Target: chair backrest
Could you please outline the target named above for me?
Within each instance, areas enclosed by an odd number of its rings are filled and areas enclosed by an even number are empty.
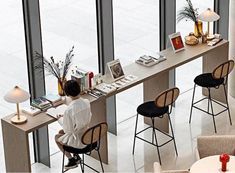
[[[174,88],[173,88],[166,90],[159,94],[155,100],[155,103],[157,107],[165,107],[173,104],[179,95],[180,92],[178,88],[176,87]]]
[[[107,134],[108,126],[106,122],[101,122],[103,123],[100,123],[92,127],[85,131],[85,132],[82,137],[82,139],[81,139],[83,144],[86,145],[92,144],[100,141],[100,140],[103,136]]]
[[[229,60],[229,61],[223,63],[218,66],[213,70],[212,75],[214,79],[220,79],[228,76],[228,74],[232,71],[234,66],[234,62],[233,60]]]
[[[197,148],[199,153],[199,157],[202,158],[209,156],[215,155],[219,155],[223,153],[226,153],[231,155],[235,155],[235,135],[218,135],[220,136],[214,135],[216,136],[199,136],[197,139]]]

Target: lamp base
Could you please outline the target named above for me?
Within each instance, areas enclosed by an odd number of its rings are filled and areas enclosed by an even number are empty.
[[[208,41],[210,41],[216,37],[213,35],[208,35],[207,38]]]
[[[15,124],[25,124],[23,123],[27,122],[27,117],[22,115],[20,115],[20,119],[19,120],[17,116],[15,116],[11,118],[11,122]]]

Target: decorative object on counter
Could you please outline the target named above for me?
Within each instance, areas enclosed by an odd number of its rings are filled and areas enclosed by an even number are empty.
[[[94,75],[93,81],[94,79],[94,84],[97,85],[103,82],[103,78],[101,73]]]
[[[224,172],[227,171],[227,162],[229,162],[230,158],[231,157],[227,154],[221,154],[219,160],[220,158],[220,162],[222,162],[221,170]]]
[[[203,21],[208,22],[207,31],[207,39],[209,40],[214,38],[213,32],[211,35],[210,32],[210,22],[216,21],[221,17],[209,8],[208,9],[199,15],[198,18],[199,19]]]
[[[115,81],[116,81],[125,77],[125,76],[121,63],[119,59],[115,59],[117,60],[114,60],[110,62],[107,63],[107,66],[110,74],[114,82]]]
[[[180,32],[176,32],[178,33],[174,33],[170,35],[169,36],[170,41],[173,49],[175,53],[179,51],[184,50],[184,46],[181,36]]]
[[[10,103],[16,103],[17,109],[17,111],[16,116],[15,116],[11,118],[11,122],[17,124],[22,124],[26,122],[27,121],[27,117],[23,115],[20,115],[19,103],[21,103],[29,99],[30,97],[29,93],[26,91],[17,86],[16,86],[11,90],[4,96],[4,100],[5,100]]]
[[[66,54],[65,59],[66,60],[57,62],[55,61],[53,56],[51,56],[49,60],[44,57],[40,54],[36,52],[36,57],[44,59],[43,60],[44,69],[51,75],[52,75],[57,78],[58,82],[58,93],[60,96],[64,96],[65,95],[63,87],[64,87],[64,83],[66,82],[66,77],[70,68],[72,63],[72,59],[74,55],[73,53],[74,47],[75,46],[73,46],[70,51]],[[36,69],[42,69],[40,66],[36,65]]]
[[[207,43],[207,34],[202,34],[202,43]]]
[[[200,37],[202,35],[203,31],[202,22],[198,20],[198,8],[194,8],[192,3],[191,0],[186,0],[187,4],[187,5],[183,7],[183,8],[178,11],[177,18],[177,22],[179,22],[184,19],[193,21],[194,23],[194,34],[196,37]]]
[[[64,84],[66,83],[67,79],[65,78],[62,78],[58,79],[58,94],[61,96],[65,96],[64,89]]]
[[[199,41],[197,37],[195,37],[193,33],[191,33],[187,36],[185,36],[185,43],[188,45],[195,45],[199,43]]]

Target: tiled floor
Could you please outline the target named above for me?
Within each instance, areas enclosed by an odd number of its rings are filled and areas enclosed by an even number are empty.
[[[97,51],[95,5],[95,0],[64,0],[58,1],[54,0],[46,1],[40,0],[42,26],[43,48],[46,57],[53,56],[62,58],[72,45],[75,45],[75,55],[74,64],[81,66],[86,69],[91,69],[95,72],[98,72],[97,59]],[[114,26],[115,48],[115,58],[119,58],[124,65],[134,61],[138,57],[149,52],[158,51],[158,1],[152,0],[114,0]],[[109,134],[109,155],[110,161],[109,165],[105,165],[106,172],[152,172],[152,163],[158,160],[156,149],[141,141],[137,141],[135,156],[131,155],[134,127],[136,106],[142,102],[142,84],[117,95],[117,103],[118,135],[116,136]],[[23,23],[21,1],[8,0],[6,1],[0,1],[0,52],[1,60],[0,77],[1,81],[0,100],[0,117],[15,111],[15,106],[4,101],[3,96],[8,90],[16,84],[28,90]],[[196,143],[196,137],[199,135],[209,135],[214,134],[211,117],[206,116],[196,110],[191,125],[188,124],[188,118],[192,91],[190,90],[180,96],[176,104],[176,108],[173,113],[172,119],[175,132],[179,156],[175,158],[173,143],[161,148],[161,154],[163,162],[163,169],[180,168],[189,168],[194,161],[194,150]],[[54,136],[60,128],[59,124],[55,123],[49,126],[50,132],[50,145],[52,168],[50,169],[40,163],[33,164],[33,172],[60,172],[61,156],[54,142]],[[182,91],[186,91],[192,87],[192,80],[194,76],[201,72],[200,59],[177,69],[177,85]],[[217,117],[218,130],[218,134],[233,134],[235,130],[234,126],[229,126],[227,115]],[[193,30],[193,24],[185,25],[185,21],[177,24],[177,31],[181,31],[183,36],[187,33]],[[208,0],[201,2],[193,0],[195,7],[200,7],[200,12],[212,5],[212,0]],[[47,88],[49,92],[56,91],[55,78],[47,76]],[[4,158],[2,140],[0,140],[0,162],[4,163]],[[92,165],[99,168],[99,163],[91,158],[87,157],[87,162]],[[184,0],[177,0],[177,8],[183,5]],[[3,163],[0,167],[0,172],[4,172],[5,168]],[[232,114],[234,120],[235,107],[232,107]],[[231,99],[229,104],[234,105],[235,100]],[[71,170],[71,172],[81,171],[79,169]],[[0,139],[2,139],[2,134],[0,128]],[[31,150],[32,152],[32,142],[30,137]],[[190,75],[184,71],[191,71]],[[145,125],[140,122],[141,127]],[[150,135],[146,132],[145,136]],[[125,120],[130,117],[134,117],[127,120]],[[165,139],[160,136],[161,140]]]

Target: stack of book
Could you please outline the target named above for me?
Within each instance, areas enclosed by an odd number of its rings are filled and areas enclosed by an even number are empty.
[[[64,101],[61,96],[54,94],[48,94],[44,96],[41,96],[44,98],[52,104],[52,106],[54,106],[55,107],[64,103]]]
[[[140,57],[139,57],[135,62],[144,66],[149,67],[154,65],[162,61],[166,60],[166,59],[165,57],[160,55],[156,55],[156,57],[148,55],[144,55]]]
[[[43,97],[38,97],[40,98],[33,99],[31,105],[43,111],[48,109],[48,108],[52,107],[52,105],[48,100]]]
[[[90,80],[89,74],[92,73],[85,70],[78,68],[76,68],[76,69],[72,75],[71,74],[71,79],[74,80],[76,80],[79,84],[81,88],[81,92],[83,92],[89,90],[91,86],[90,85],[89,79]]]
[[[31,106],[32,107],[24,107],[22,108],[22,112],[32,116],[34,116],[40,113],[41,111],[41,110],[35,107]]]
[[[49,109],[47,108],[55,107],[64,103],[64,99],[63,101],[62,99],[59,95],[53,94],[47,94],[49,95],[42,96],[33,100],[32,101],[31,105],[43,111]]]

